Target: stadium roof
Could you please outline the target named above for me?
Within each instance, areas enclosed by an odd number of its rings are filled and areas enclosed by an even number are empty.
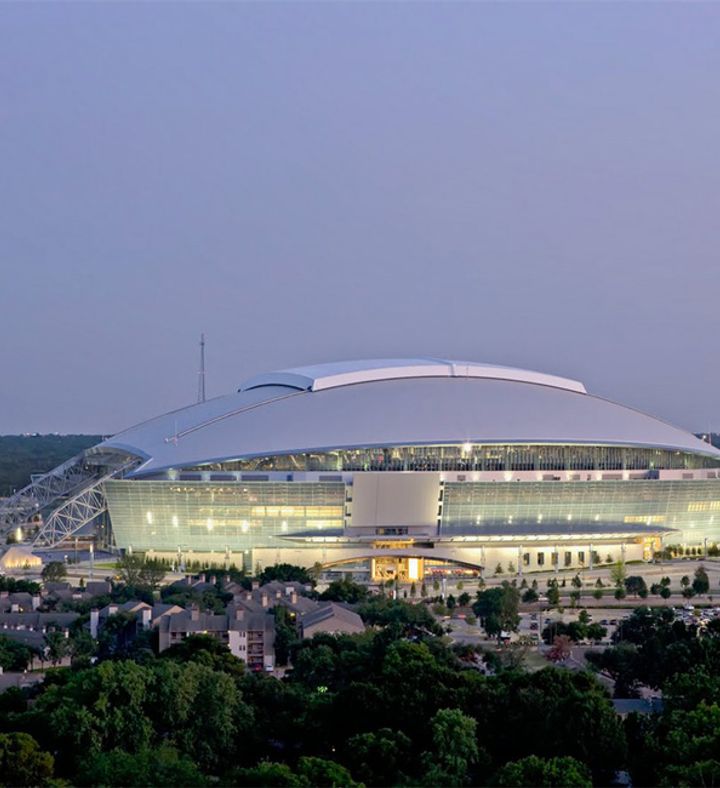
[[[476,363],[416,359],[335,363],[271,373],[248,380],[237,392],[174,411],[126,430],[100,445],[127,451],[147,459],[135,475],[235,458],[361,447],[472,443],[569,444],[638,446],[700,453],[720,458],[720,452],[689,433],[643,413],[586,393],[582,383],[550,375]]]
[[[398,359],[378,360],[367,360],[336,362],[269,373],[254,377],[243,384],[239,391],[246,391],[258,387],[278,385],[304,390],[318,391],[323,389],[384,380],[433,377],[478,378],[515,381],[555,387],[586,394],[585,386],[577,381],[548,374],[502,366],[473,362],[436,359]]]

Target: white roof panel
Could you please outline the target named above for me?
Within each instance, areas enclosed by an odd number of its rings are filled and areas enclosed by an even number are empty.
[[[453,374],[465,364],[442,362],[409,360],[401,362],[371,362],[303,368],[267,376],[265,381],[231,394],[161,416],[120,433],[104,444],[143,456],[148,460],[136,473],[243,457],[354,447],[472,443],[541,443],[643,446],[694,452],[720,457],[720,452],[685,431],[633,409],[587,394],[583,388],[547,383],[543,375],[483,365],[471,365],[479,374]],[[311,382],[306,386],[281,383],[283,375],[295,375]],[[436,366],[446,373],[425,375]]]
[[[511,380],[561,388],[586,394],[585,386],[578,381],[543,373],[484,363],[435,359],[370,359],[329,363],[291,369],[259,375],[243,383],[239,391],[245,391],[264,386],[287,386],[301,390],[314,391],[362,383],[394,379],[435,377],[460,377]]]

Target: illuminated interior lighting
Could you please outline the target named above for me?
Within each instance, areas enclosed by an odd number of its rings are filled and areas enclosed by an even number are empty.
[[[411,580],[419,580],[419,560],[416,558],[408,558],[408,578]]]

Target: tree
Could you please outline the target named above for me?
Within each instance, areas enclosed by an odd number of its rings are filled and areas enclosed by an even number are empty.
[[[348,739],[345,746],[343,762],[348,765],[353,776],[367,785],[384,786],[406,784],[408,780],[403,772],[411,757],[412,742],[404,733],[385,728],[376,731],[357,734]]]
[[[468,592],[464,591],[458,598],[458,603],[462,608],[470,604],[471,598]]]
[[[297,772],[305,781],[305,785],[320,788],[359,788],[358,784],[353,779],[347,768],[334,761],[317,757],[301,756],[298,762]]]
[[[295,774],[289,766],[283,763],[263,761],[254,766],[236,769],[229,774],[224,784],[235,786],[239,788],[256,788],[260,786],[268,788],[306,788],[307,784],[304,779]]]
[[[430,721],[432,736],[432,755],[430,759],[425,754],[424,761],[429,766],[425,784],[436,785],[457,785],[466,782],[468,769],[478,760],[479,753],[476,734],[477,723],[475,719],[464,714],[458,709],[443,708],[439,710]]]
[[[238,684],[230,675],[198,662],[191,662],[182,672],[183,682],[193,696],[193,706],[203,710],[201,714],[191,712],[182,725],[176,725],[175,740],[178,748],[205,772],[216,773],[220,764],[225,763],[234,750],[236,744],[250,729],[252,712],[243,701]]]
[[[571,645],[572,641],[568,635],[562,634],[564,635],[558,635],[554,638],[552,647],[548,654],[549,659],[554,662],[564,662],[571,654]]]
[[[5,636],[0,635],[0,668],[6,671],[22,671],[26,669],[32,658],[33,652],[27,647]]]
[[[660,595],[663,599],[667,599],[671,596],[672,592],[669,586],[662,586],[660,590]]]
[[[508,574],[515,574],[516,570],[516,568],[514,562],[510,561],[507,568]]]
[[[190,759],[179,754],[175,748],[166,743],[157,748],[144,749],[136,753],[131,753],[118,749],[108,752],[94,753],[82,764],[80,784],[109,786],[118,785],[140,788],[144,786],[206,786],[208,782],[199,769]]]
[[[520,760],[509,762],[496,773],[493,784],[507,788],[520,788],[527,786],[570,788],[591,788],[592,782],[590,771],[585,764],[572,757],[567,756],[563,757],[542,758],[532,755]]]
[[[498,563],[495,570],[495,575],[499,575],[503,574],[503,568],[501,563]]]
[[[683,588],[686,588],[690,586],[690,578],[686,575],[684,575],[681,579],[680,583]]]
[[[571,579],[571,584],[574,588],[579,589],[583,588],[583,583],[579,575],[577,574]]]
[[[619,587],[624,585],[626,574],[626,567],[624,561],[617,561],[610,567],[610,577],[614,585]]]
[[[0,735],[0,779],[3,785],[16,786],[32,786],[45,785],[53,775],[54,759],[51,754],[42,750],[36,740],[31,736],[25,733],[14,732]]]
[[[256,573],[257,579],[261,584],[265,584],[274,580],[285,582],[299,582],[303,584],[309,584],[314,582],[313,575],[306,569],[302,567],[286,563],[282,563],[266,567],[261,571]],[[322,571],[321,565],[319,570]],[[313,569],[313,573],[317,570]]]
[[[643,576],[627,576],[624,581],[625,588],[628,594],[631,594],[636,597],[640,596],[644,598],[647,597],[647,586]]]
[[[558,605],[560,601],[560,593],[557,585],[553,585],[548,588],[547,597],[548,603],[552,608]]]
[[[417,595],[417,587],[415,582],[412,582],[410,588],[410,597],[414,599]]]
[[[368,596],[368,591],[366,587],[358,584],[347,578],[333,581],[329,584],[327,589],[320,595],[320,599],[354,604],[365,601]]]
[[[88,631],[82,627],[78,627],[71,631],[68,646],[68,651],[74,660],[86,658],[95,654],[97,650],[97,644]]]
[[[427,595],[427,588],[425,582],[423,581],[421,585],[420,592],[420,594],[421,598],[425,598]]]
[[[598,623],[592,623],[587,626],[586,637],[595,642],[598,642],[604,639],[607,635],[607,628]]]
[[[100,658],[116,657],[127,655],[129,648],[137,633],[137,621],[134,615],[125,611],[121,611],[107,617],[98,635],[98,653]]]
[[[620,600],[625,598],[626,596],[626,591],[624,587],[625,586],[619,586],[614,590],[614,595],[615,599]]]
[[[41,575],[44,582],[62,582],[67,576],[67,570],[64,562],[58,561],[51,561],[43,567]]]
[[[708,575],[704,567],[701,565],[695,570],[694,577],[692,584],[692,588],[696,594],[707,594],[710,588],[710,584]]]
[[[167,568],[161,561],[150,559],[146,559],[142,564],[139,573],[138,581],[140,586],[146,586],[155,591],[163,582],[167,573]]]
[[[136,554],[125,552],[116,562],[115,567],[120,577],[122,583],[128,586],[133,587],[140,585],[140,574],[143,562],[142,557]]]
[[[277,664],[281,666],[287,665],[289,659],[291,648],[300,640],[295,626],[290,622],[287,607],[280,605],[276,605],[273,611],[275,618],[275,636],[274,647]]]
[[[519,625],[518,607],[520,598],[519,591],[508,583],[504,581],[501,586],[478,592],[476,601],[473,605],[473,612],[481,621],[482,625],[490,636],[497,635],[499,640],[502,631],[516,631]]]
[[[600,588],[596,588],[593,592],[593,597],[597,600],[601,600],[603,597],[603,590]]]
[[[539,597],[537,591],[529,587],[524,593],[521,600],[525,603],[534,603],[538,601]]]
[[[56,631],[50,631],[45,634],[44,639],[45,646],[44,649],[46,657],[55,666],[66,656],[70,653],[69,641],[62,632]]]
[[[715,759],[706,759],[708,760],[697,761],[689,765],[670,765],[665,770],[665,778],[662,783],[663,785],[682,786],[715,786],[720,785],[720,762]]]

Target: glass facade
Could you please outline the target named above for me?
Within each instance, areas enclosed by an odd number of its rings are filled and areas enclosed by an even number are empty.
[[[260,546],[283,545],[276,537],[296,531],[317,529],[319,533],[330,528],[342,528],[344,524],[345,487],[342,483],[324,482],[316,483],[252,482],[237,484],[190,482],[133,481],[106,481],[105,489],[113,530],[118,547],[142,550],[175,551],[179,549],[201,551],[247,550]]]
[[[323,452],[310,452],[239,459],[207,464],[186,470],[239,471],[514,471],[594,470],[607,471],[669,469],[694,469],[720,467],[720,460],[700,454],[660,449],[615,446],[536,444],[466,444],[453,445],[403,446],[372,448],[354,448]]]
[[[579,525],[597,524],[599,530],[612,524],[629,531],[634,526],[679,529],[664,538],[667,544],[714,542],[720,541],[720,480],[686,481],[635,480],[626,482],[544,482],[444,483],[442,496],[441,532],[445,534],[481,532],[491,526],[496,526],[495,532],[527,527],[529,533],[557,533],[565,529],[570,533]]]

